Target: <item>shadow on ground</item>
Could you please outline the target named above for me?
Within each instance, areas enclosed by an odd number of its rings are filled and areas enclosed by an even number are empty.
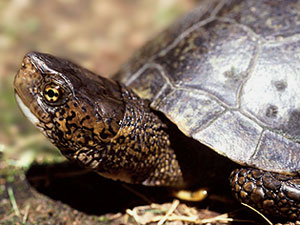
[[[46,196],[58,202],[62,202],[75,210],[88,215],[100,216],[110,214],[120,213],[124,214],[127,209],[131,209],[135,207],[152,203],[159,203],[172,202],[171,190],[167,188],[157,187],[148,187],[137,185],[130,185],[110,180],[102,177],[95,173],[83,170],[72,163],[66,162],[47,165],[32,165],[26,173],[26,178],[30,185],[41,194]],[[221,197],[216,193],[212,193],[205,201],[194,203],[187,203],[189,207],[205,208],[220,213],[229,213],[229,217],[235,218],[236,222],[232,224],[264,224],[265,222],[255,213],[247,209],[241,209],[241,206],[229,196],[227,198]],[[223,190],[227,187],[219,187]]]
[[[115,213],[124,211],[129,208],[149,203],[148,201],[161,203],[171,200],[168,190],[164,188],[155,188],[125,184],[106,179],[93,172],[83,170],[75,165],[67,162],[48,165],[34,165],[26,172],[26,177],[30,184],[39,192],[55,200],[58,200],[84,213],[96,215],[102,215],[108,213]]]

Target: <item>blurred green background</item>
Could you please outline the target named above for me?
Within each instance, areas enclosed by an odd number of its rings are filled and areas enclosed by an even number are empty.
[[[108,76],[116,71],[121,63],[125,62],[128,57],[149,38],[153,37],[174,19],[192,7],[196,1],[162,0],[89,0],[84,1],[78,0],[55,0],[51,1],[41,0],[0,0],[0,150],[3,160],[12,165],[25,165],[28,161],[38,159],[29,157],[27,150],[40,149],[39,144],[45,140],[24,118],[17,108],[14,100],[12,82],[25,53],[33,50],[50,53],[55,55],[68,58],[100,74]]]
[[[34,163],[49,163],[63,161],[64,159],[55,149],[23,116],[18,109],[14,99],[13,80],[25,53],[33,50],[49,53],[70,59],[100,74],[107,76],[117,71],[120,65],[128,59],[132,53],[149,39],[154,36],[177,17],[195,6],[196,0],[61,0],[0,0],[0,7],[0,224],[14,224],[12,219],[16,214],[13,204],[14,195],[9,195],[8,190],[9,185],[13,187],[14,179],[25,179],[23,173]],[[21,216],[27,213],[26,208],[19,201]],[[14,194],[18,195],[16,190]]]

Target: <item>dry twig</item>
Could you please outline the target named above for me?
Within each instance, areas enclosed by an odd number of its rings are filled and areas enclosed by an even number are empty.
[[[166,215],[162,217],[162,218],[158,223],[158,225],[162,225],[175,210],[177,208],[179,204],[179,200],[175,199],[177,200],[174,200],[170,208],[166,214]]]

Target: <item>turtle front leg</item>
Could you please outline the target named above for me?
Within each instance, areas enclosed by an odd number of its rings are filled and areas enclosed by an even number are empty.
[[[234,195],[239,201],[247,204],[255,208],[264,213],[274,216],[285,217],[291,220],[300,220],[300,176],[287,175],[250,168],[243,168],[241,169],[237,169],[232,172],[230,176],[230,182],[232,191]]]

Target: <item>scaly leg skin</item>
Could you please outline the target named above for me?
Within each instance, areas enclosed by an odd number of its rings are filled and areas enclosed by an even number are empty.
[[[299,224],[300,218],[300,176],[285,175],[251,168],[243,168],[241,169],[237,169],[232,172],[230,176],[230,182],[232,191],[235,197],[241,202],[245,203],[266,214],[274,216],[284,217],[294,221],[299,220],[297,223],[286,223],[289,224]]]

